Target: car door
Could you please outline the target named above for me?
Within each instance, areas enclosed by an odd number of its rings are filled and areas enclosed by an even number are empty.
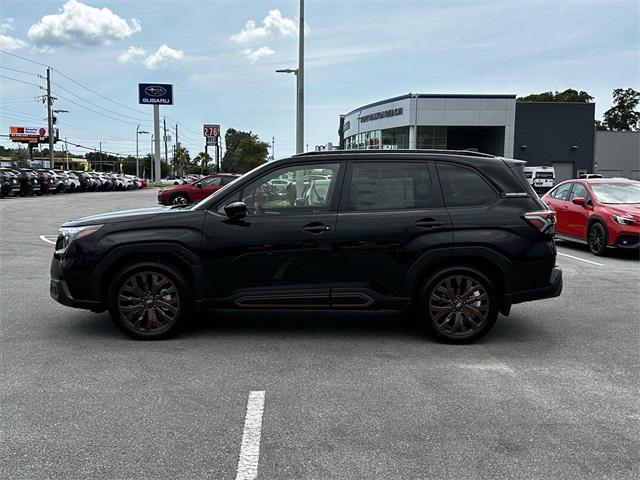
[[[591,197],[586,188],[581,182],[575,182],[569,196],[567,208],[565,214],[567,234],[580,238],[586,238],[586,233],[587,223],[590,215],[593,210],[593,206]],[[578,205],[573,203],[573,199],[578,197],[585,198],[585,205]]]
[[[219,188],[220,188],[221,177],[207,177],[192,185],[192,190],[193,194],[192,196],[194,201],[198,202],[202,200],[207,197]]]
[[[245,307],[270,307],[279,306],[302,307],[328,307],[330,303],[330,278],[332,270],[332,245],[336,222],[338,193],[343,171],[340,161],[311,163],[307,162],[293,162],[282,167],[269,170],[256,179],[236,186],[207,213],[204,226],[203,251],[209,296],[216,302],[230,303]],[[304,192],[309,186],[302,178],[314,170],[330,175],[331,185],[323,202],[316,201],[313,205],[306,204]],[[224,207],[234,201],[243,201],[247,206],[247,216],[240,220],[231,220],[224,214]],[[269,181],[284,175],[295,179],[286,191],[273,188]]]
[[[561,234],[570,235],[570,230],[568,226],[568,220],[567,216],[569,208],[569,198],[573,184],[573,182],[567,182],[560,185],[551,192],[550,195],[549,207],[556,212],[556,218],[557,222],[556,227],[556,232]]]
[[[350,160],[340,202],[335,240],[335,271],[332,286],[332,306],[337,307],[360,307],[375,303],[407,302],[412,294],[410,290],[421,259],[430,254],[450,253],[452,241],[451,219],[443,204],[441,192],[431,161],[364,159]]]

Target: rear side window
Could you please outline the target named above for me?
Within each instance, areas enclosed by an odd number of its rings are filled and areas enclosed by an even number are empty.
[[[380,210],[397,210],[423,208],[429,208],[432,203],[433,190],[431,177],[426,163],[400,163],[396,162],[384,163],[375,162],[370,163],[354,163],[351,178],[348,210],[357,211]]]
[[[456,165],[444,163],[438,163],[438,171],[443,190],[445,197],[445,202],[448,207],[476,206],[485,205],[494,201],[497,199],[497,193],[482,176],[472,169]]]
[[[571,183],[567,183],[561,185],[557,188],[551,193],[552,198],[559,200],[568,201],[571,188],[573,184]]]

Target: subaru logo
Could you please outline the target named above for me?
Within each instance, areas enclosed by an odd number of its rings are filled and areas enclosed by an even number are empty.
[[[154,97],[158,97],[162,96],[166,94],[166,89],[162,87],[158,86],[149,86],[145,88],[145,92],[146,94]]]

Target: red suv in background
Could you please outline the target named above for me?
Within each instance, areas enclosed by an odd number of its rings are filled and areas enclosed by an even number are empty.
[[[640,181],[625,179],[590,178],[566,181],[558,185],[541,198],[556,214],[557,219],[556,230],[556,237],[567,240],[587,243],[592,253],[596,255],[603,255],[608,247],[615,247],[629,249],[640,249]]]
[[[165,205],[185,205],[198,202],[231,182],[241,175],[236,174],[219,173],[221,174],[210,175],[188,185],[179,185],[159,190],[158,195],[158,203]]]

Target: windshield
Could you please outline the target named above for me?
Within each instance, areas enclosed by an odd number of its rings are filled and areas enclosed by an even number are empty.
[[[592,183],[591,187],[598,201],[604,204],[640,204],[640,183]]]

